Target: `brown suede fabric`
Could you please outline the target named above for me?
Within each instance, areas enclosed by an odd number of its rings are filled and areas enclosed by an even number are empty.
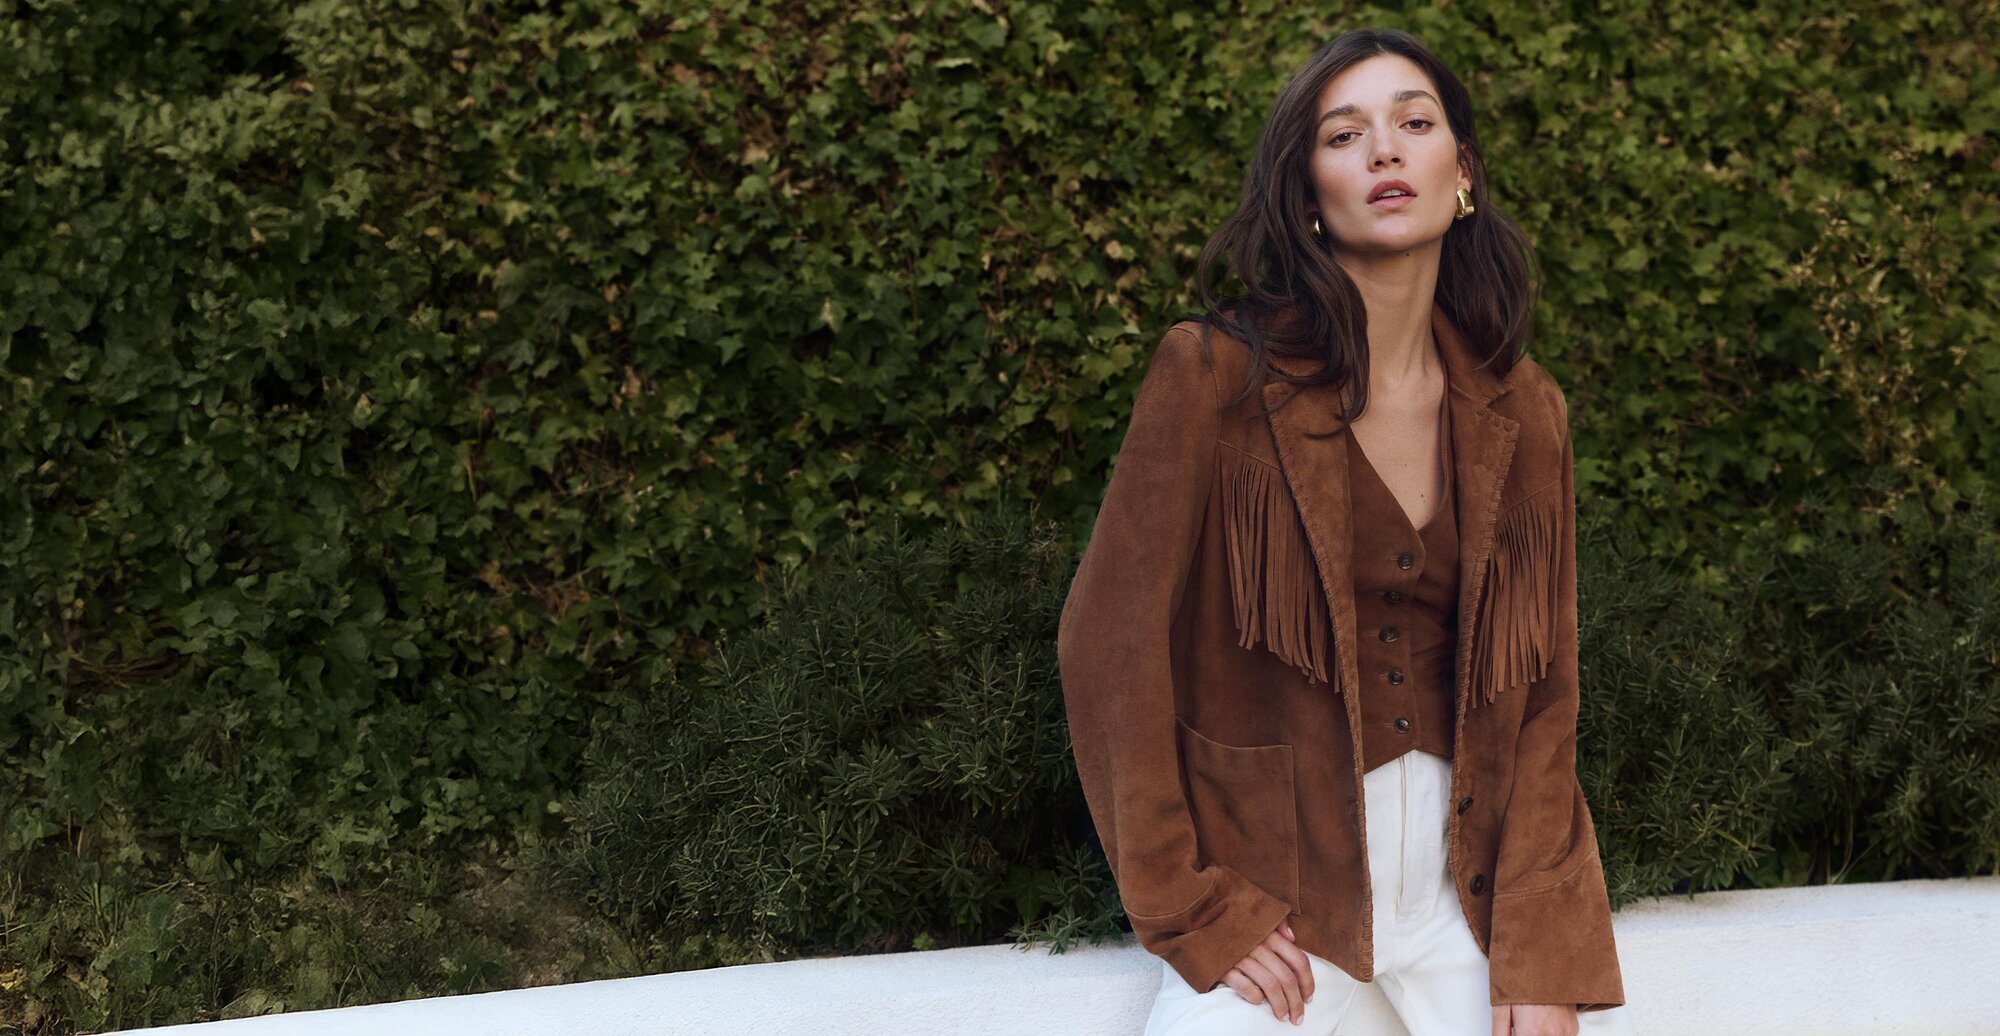
[[[1347,435],[1354,544],[1352,570],[1359,635],[1360,708],[1364,774],[1416,749],[1450,759],[1454,732],[1456,619],[1458,587],[1456,521],[1448,435],[1449,386],[1439,403],[1439,457],[1446,472],[1445,489],[1435,514],[1418,530],[1353,435]]]
[[[1363,981],[1373,981],[1372,904],[1366,861],[1360,706],[1349,451],[1330,387],[1301,390],[1273,381],[1226,409],[1249,364],[1248,347],[1214,328],[1206,351],[1198,323],[1182,322],[1162,336],[1142,383],[1117,462],[1060,620],[1057,654],[1080,781],[1136,936],[1194,988],[1205,991],[1286,919],[1300,945]],[[1564,394],[1540,365],[1524,358],[1503,380],[1488,369],[1439,308],[1432,319],[1448,374],[1459,585],[1449,862],[1464,913],[1490,962],[1492,1003],[1573,1003],[1588,1011],[1624,1003],[1608,900],[1590,812],[1574,770],[1578,700],[1572,455]]]

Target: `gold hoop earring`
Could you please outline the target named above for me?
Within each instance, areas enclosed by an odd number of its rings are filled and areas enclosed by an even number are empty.
[[[1319,217],[1316,213],[1312,218],[1312,232],[1315,237],[1324,237],[1323,228]]]
[[[1458,208],[1455,219],[1463,219],[1477,210],[1472,203],[1470,192],[1467,188],[1459,188],[1456,193],[1458,204]]]

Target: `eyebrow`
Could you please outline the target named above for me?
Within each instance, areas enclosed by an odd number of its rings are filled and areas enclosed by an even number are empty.
[[[1392,104],[1399,105],[1415,98],[1426,98],[1432,103],[1442,107],[1437,98],[1426,90],[1413,88],[1399,91],[1392,97]],[[1316,126],[1336,117],[1360,114],[1360,106],[1350,102],[1333,107],[1321,115]]]

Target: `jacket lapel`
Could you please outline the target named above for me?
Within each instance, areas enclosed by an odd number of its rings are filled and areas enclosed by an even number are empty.
[[[1351,687],[1355,681],[1356,617],[1351,593],[1352,579],[1352,542],[1348,455],[1344,441],[1345,421],[1338,415],[1338,392],[1332,385],[1301,387],[1269,381],[1261,389],[1280,462],[1316,564],[1333,629],[1336,690]],[[1297,362],[1273,356],[1273,365],[1291,372],[1297,369]],[[1295,391],[1307,396],[1280,407]]]
[[[1320,573],[1333,630],[1339,689],[1356,687],[1357,622],[1352,593],[1353,533],[1345,421],[1338,415],[1338,392],[1330,385],[1299,388],[1279,381],[1263,385],[1262,394],[1283,470]],[[1510,386],[1490,370],[1476,369],[1481,359],[1439,306],[1433,304],[1432,327],[1446,371],[1456,483],[1455,515],[1459,533],[1459,643],[1456,684],[1462,714],[1471,657],[1472,619],[1477,613],[1494,536],[1501,492],[1510,469],[1519,432],[1519,422],[1491,410],[1491,402]],[[1291,374],[1306,373],[1316,362],[1273,356],[1273,365]],[[1298,391],[1309,397],[1278,406]]]

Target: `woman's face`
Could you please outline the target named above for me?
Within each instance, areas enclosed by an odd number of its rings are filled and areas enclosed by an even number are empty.
[[[1440,240],[1449,229],[1457,211],[1456,189],[1472,185],[1460,166],[1458,148],[1433,85],[1420,66],[1399,55],[1377,55],[1354,64],[1330,80],[1320,92],[1309,168],[1319,218],[1337,253],[1398,253]],[[1400,180],[1414,196],[1373,202],[1384,180]],[[1308,227],[1315,212],[1301,215]]]

